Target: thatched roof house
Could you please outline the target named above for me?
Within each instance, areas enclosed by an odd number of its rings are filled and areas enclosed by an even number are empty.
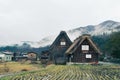
[[[98,62],[98,58],[101,53],[95,44],[92,40],[90,36],[90,35],[85,34],[81,36],[76,39],[73,43],[66,51],[67,52],[65,52],[68,57],[68,61],[71,62],[78,62],[83,63],[88,62],[86,63],[90,62],[93,63],[97,63]]]
[[[54,62],[52,63],[58,64],[62,64],[66,62],[65,51],[69,48],[72,43],[67,34],[65,31],[61,31],[60,33],[53,43],[50,47],[50,51],[49,49],[50,55],[50,60]]]

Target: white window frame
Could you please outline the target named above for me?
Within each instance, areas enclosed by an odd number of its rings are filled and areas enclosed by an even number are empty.
[[[88,52],[89,48],[89,45],[83,45],[81,46],[82,50],[87,50]]]
[[[61,41],[60,44],[62,46],[66,45],[66,42],[65,41]]]
[[[90,54],[86,54],[86,58],[92,58],[92,55]]]

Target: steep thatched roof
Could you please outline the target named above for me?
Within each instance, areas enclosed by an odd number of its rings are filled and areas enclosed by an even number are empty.
[[[99,50],[95,44],[93,42],[90,37],[91,36],[87,34],[83,34],[83,35],[78,37],[73,43],[67,50],[65,53],[68,54],[72,54],[81,44],[85,39],[87,39],[93,47],[97,53],[101,54],[100,50]]]
[[[69,44],[72,44],[72,42],[69,38],[66,32],[65,31],[61,31],[60,33],[55,40],[50,47],[51,50],[57,43],[58,43],[61,38],[61,37],[65,36],[64,37]]]

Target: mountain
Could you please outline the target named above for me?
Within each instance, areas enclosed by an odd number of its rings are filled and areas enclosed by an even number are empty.
[[[112,21],[113,20],[108,20],[106,21],[105,21],[97,25],[90,25],[77,28],[69,30],[70,31],[66,31],[68,35],[72,41],[79,36],[83,34],[91,34],[92,36],[95,35],[110,34],[110,33],[120,31],[120,22]],[[59,34],[54,34],[56,35],[52,35],[48,36],[37,42],[27,41],[23,41],[18,44],[19,45],[23,45],[25,43],[31,46],[32,47],[37,47],[35,48],[42,47],[52,44],[52,43],[58,35]]]
[[[70,38],[74,36],[75,37],[77,37],[83,34],[89,34],[94,35],[98,35],[105,34],[103,33],[109,34],[113,32],[116,32],[120,30],[120,22],[116,22],[111,20],[107,20],[109,21],[105,21],[97,25],[89,25],[84,27],[80,27],[72,30],[69,30],[68,33],[70,36]]]
[[[120,31],[120,22],[116,22],[111,20],[106,20],[108,21],[105,21],[97,25],[90,25],[83,27],[76,28],[68,31],[66,31],[68,35],[72,41],[79,36],[83,34],[91,34],[92,36],[95,35],[110,34],[110,33]],[[54,41],[57,36],[58,35],[52,35],[47,37],[46,37],[41,40],[38,42],[40,46],[43,46],[52,44],[53,40]]]

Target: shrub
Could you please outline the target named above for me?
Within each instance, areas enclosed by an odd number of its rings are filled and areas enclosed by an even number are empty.
[[[28,71],[28,69],[23,69],[20,71]]]

